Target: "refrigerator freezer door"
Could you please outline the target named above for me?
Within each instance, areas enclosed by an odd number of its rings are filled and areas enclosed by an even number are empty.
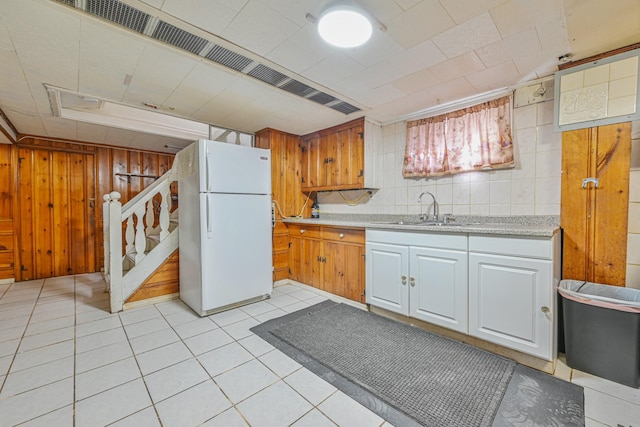
[[[200,186],[202,192],[253,194],[271,194],[271,169],[270,150],[262,149],[206,140],[198,140],[200,154],[199,159]]]
[[[270,294],[272,289],[271,225],[270,214],[271,204],[269,195],[201,193],[201,206],[209,206],[209,212],[201,217],[204,224],[200,224],[202,230],[211,230],[200,235],[202,246],[202,307],[204,311],[211,311],[254,298]]]

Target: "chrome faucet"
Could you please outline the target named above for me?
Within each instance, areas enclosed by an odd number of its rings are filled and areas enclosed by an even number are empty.
[[[430,192],[426,191],[420,194],[418,199],[418,203],[420,203],[421,209],[420,219],[424,221],[425,220],[427,219],[426,215],[422,213],[422,197],[426,194],[430,196],[433,200],[433,214],[431,219],[434,221],[438,221],[437,208],[437,204],[435,196]]]

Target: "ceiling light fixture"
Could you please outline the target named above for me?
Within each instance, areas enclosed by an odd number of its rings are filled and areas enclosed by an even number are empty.
[[[325,10],[320,17],[318,21],[318,31],[321,37],[328,43],[335,46],[345,48],[351,48],[359,46],[367,42],[372,34],[372,24],[364,11],[359,8],[347,5],[340,5],[331,7]]]

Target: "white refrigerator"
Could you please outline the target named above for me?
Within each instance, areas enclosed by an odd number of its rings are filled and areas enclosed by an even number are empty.
[[[207,140],[198,140],[197,145],[197,166],[194,173],[179,180],[179,241],[180,263],[180,298],[198,314],[204,316],[266,298],[272,293],[272,270],[271,163],[269,150],[243,146]]]

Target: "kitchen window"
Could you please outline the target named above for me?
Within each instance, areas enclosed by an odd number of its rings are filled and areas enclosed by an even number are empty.
[[[509,168],[514,166],[513,144],[511,133],[511,95],[441,115],[407,122],[407,131],[403,173],[404,178],[438,176],[476,170],[485,170]]]

